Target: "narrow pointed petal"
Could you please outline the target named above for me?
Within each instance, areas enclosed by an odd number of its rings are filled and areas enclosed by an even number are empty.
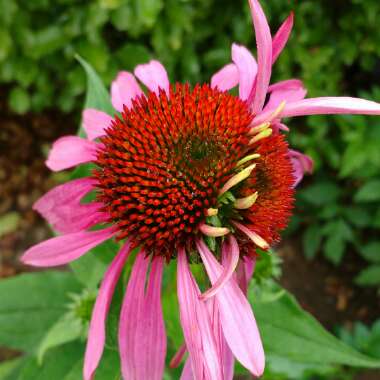
[[[238,69],[235,64],[231,63],[226,65],[212,76],[211,81],[211,88],[217,88],[221,91],[227,91],[233,88],[238,85],[239,81],[239,74]]]
[[[187,349],[185,344],[182,344],[175,354],[171,360],[169,365],[171,369],[172,368],[177,368],[180,364],[187,350]]]
[[[21,259],[22,262],[29,265],[41,267],[47,267],[63,265],[75,260],[85,254],[91,249],[114,235],[116,231],[114,227],[104,229],[95,231],[82,231],[61,236],[56,237],[49,239],[30,248],[25,252]]]
[[[346,97],[322,97],[318,98],[310,98],[291,103],[287,103],[280,117],[288,117],[319,114],[357,114],[376,115],[380,115],[380,104],[373,101],[358,98]]]
[[[60,138],[54,142],[46,163],[47,167],[53,171],[58,171],[70,168],[80,164],[92,161],[96,159],[96,153],[98,144],[92,141],[89,141],[76,136],[66,136]]]
[[[210,319],[205,302],[199,300],[200,291],[191,273],[188,265],[185,251],[182,247],[178,253],[177,276],[177,289],[180,312],[180,319],[183,331],[187,349],[188,349],[192,372],[196,380],[206,380],[223,379],[218,347],[214,338]]]
[[[101,111],[94,109],[85,109],[82,114],[83,127],[86,133],[89,140],[93,140],[104,135],[107,127],[111,126],[112,121],[112,117],[105,113]]]
[[[124,104],[127,108],[130,108],[132,104],[132,100],[138,96],[143,95],[143,92],[140,87],[137,81],[132,73],[125,71],[120,71],[111,85],[111,99],[113,107],[118,111],[121,112],[123,111]]]
[[[236,269],[237,275],[237,281],[239,285],[239,286],[245,295],[247,294],[248,286],[254,272],[256,262],[256,258],[245,257],[239,264],[237,270]]]
[[[265,360],[263,348],[259,332],[249,303],[233,277],[215,296],[218,304],[223,332],[226,340],[235,357],[255,376],[261,376],[264,370]],[[215,283],[224,269],[217,261],[206,245],[202,240],[197,240],[197,247],[211,282]],[[229,240],[229,250],[238,250],[236,239],[231,236]]]
[[[126,260],[128,257],[130,250],[130,244],[128,241],[116,256],[107,270],[102,281],[93,310],[89,330],[84,362],[83,374],[84,380],[92,380],[101,358],[104,348],[106,335],[105,330],[106,319],[114,292],[117,283]]]
[[[161,304],[161,284],[164,261],[163,257],[157,257],[153,260],[152,264],[147,287],[143,313],[137,326],[135,346],[136,359],[136,380],[142,380],[146,379],[155,380],[162,380],[164,370],[166,351],[166,335]]]
[[[151,60],[148,64],[143,64],[139,65],[135,68],[134,73],[139,80],[150,90],[158,94],[160,88],[164,90],[168,95],[170,86],[168,76],[165,68],[160,62],[155,60]]]
[[[137,255],[128,283],[121,310],[118,336],[122,375],[124,380],[134,379],[139,380],[137,376],[138,372],[137,367],[137,354],[144,354],[135,352],[138,335],[138,326],[144,313],[144,291],[147,271],[149,263],[149,259],[145,257],[145,253],[141,250]]]
[[[258,67],[255,85],[251,92],[249,98],[252,99],[252,110],[255,114],[262,110],[265,100],[271,76],[272,60],[272,40],[269,26],[264,13],[258,1],[256,0],[249,0],[250,9],[256,36],[257,50]]]
[[[34,204],[33,208],[37,211],[53,226],[54,230],[65,234],[84,230],[97,223],[104,222],[108,219],[108,214],[98,210],[104,205],[98,202],[94,202],[86,204],[81,204],[81,199],[94,188],[96,181],[91,178],[82,178],[74,180],[58,186],[54,188],[44,195]]]
[[[275,63],[280,54],[284,48],[288,40],[293,27],[294,21],[294,14],[292,11],[290,14],[280,27],[273,39],[272,46],[272,65]]]
[[[220,237],[226,235],[230,232],[228,228],[222,227],[217,227],[203,223],[199,225],[199,230],[204,234],[211,237]]]
[[[259,247],[264,250],[269,248],[269,245],[266,241],[253,231],[251,230],[247,227],[240,223],[236,221],[232,221],[232,224],[245,234]]]
[[[314,164],[313,160],[310,157],[295,150],[294,150],[289,149],[289,153],[293,167],[293,172],[295,179],[294,187],[298,185],[301,181],[302,180],[305,173],[311,174],[313,172]]]
[[[243,100],[247,100],[251,92],[256,78],[258,67],[255,59],[249,50],[245,47],[237,44],[232,44],[232,59],[236,66],[238,71],[239,85],[239,97]]]
[[[225,284],[229,281],[235,270],[239,261],[239,250],[231,250],[229,255],[226,258],[226,262],[223,263],[223,271],[221,275],[209,289],[201,295],[201,299],[207,299],[214,296],[222,289]]]

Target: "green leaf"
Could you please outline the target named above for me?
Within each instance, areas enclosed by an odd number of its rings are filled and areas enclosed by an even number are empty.
[[[378,179],[374,179],[364,184],[354,196],[354,200],[357,202],[371,202],[380,200],[380,180]]]
[[[33,352],[37,347],[49,328],[66,312],[67,294],[78,290],[78,284],[72,274],[68,273],[50,271],[31,274],[25,274],[0,281],[0,345],[2,345],[28,352]]]
[[[372,265],[361,271],[357,277],[355,279],[355,283],[361,286],[376,286],[380,285],[380,265]]]
[[[19,366],[22,360],[21,358],[15,358],[17,359],[8,360],[1,363],[0,364],[0,380],[5,380],[9,379],[9,377],[15,369],[18,365]]]
[[[322,232],[320,226],[317,224],[311,224],[306,230],[303,236],[303,247],[305,256],[309,259],[311,259],[315,257],[315,255],[320,247],[321,239],[322,241]]]
[[[253,309],[259,326],[263,340],[264,348],[268,355],[276,355],[300,363],[319,363],[325,366],[337,364],[341,364],[356,367],[360,367],[375,368],[380,367],[380,361],[362,354],[343,343],[324,329],[313,317],[302,309],[291,295],[285,291],[283,295],[273,302],[261,302],[255,299],[254,293],[251,286],[249,293],[249,298],[253,305]]]
[[[115,112],[110,100],[110,96],[104,85],[102,81],[91,65],[78,55],[76,55],[76,58],[80,63],[83,67],[86,73],[87,77],[87,86],[86,97],[85,101],[84,108],[94,108],[105,112],[113,116]]]
[[[336,202],[340,194],[340,189],[335,183],[331,182],[319,182],[314,184],[299,192],[299,196],[303,199],[312,204],[316,206],[320,206]]]
[[[64,315],[52,326],[44,337],[38,349],[37,356],[38,362],[41,366],[45,354],[49,349],[68,343],[80,337],[82,332],[82,325],[80,319],[75,318],[74,314],[69,312]]]
[[[367,260],[371,262],[378,263],[380,263],[380,242],[378,241],[374,241],[360,247],[360,252],[363,257]]]
[[[23,89],[24,88],[18,87],[14,87],[11,91],[9,95],[9,105],[11,109],[15,112],[19,114],[23,114],[27,112],[29,110],[30,106],[30,98],[28,92]]]

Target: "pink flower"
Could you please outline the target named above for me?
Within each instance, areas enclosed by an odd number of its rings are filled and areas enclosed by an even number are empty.
[[[33,207],[44,216],[61,235],[30,248],[21,259],[27,264],[44,267],[66,264],[82,256],[98,244],[115,237],[125,242],[108,269],[101,284],[90,324],[83,374],[85,380],[92,379],[101,358],[105,342],[105,324],[113,293],[131,249],[139,248],[125,294],[120,316],[119,343],[123,379],[149,380],[162,379],[166,352],[166,337],[161,305],[161,280],[165,260],[177,259],[177,287],[181,321],[185,342],[171,364],[178,365],[186,350],[189,354],[181,379],[226,380],[233,378],[234,357],[255,376],[260,376],[264,369],[264,353],[254,316],[246,297],[247,285],[253,273],[257,247],[264,250],[279,239],[279,233],[286,225],[292,209],[294,187],[302,178],[304,172],[312,172],[312,161],[300,153],[289,149],[280,130],[288,130],[281,120],[285,117],[326,113],[380,114],[380,104],[356,98],[325,98],[305,99],[306,91],[300,81],[293,79],[270,85],[271,69],[286,43],[292,28],[293,18],[292,13],[273,38],[261,7],[257,0],[249,0],[257,44],[257,61],[245,47],[234,44],[232,48],[232,61],[212,77],[210,86],[170,85],[165,68],[157,61],[137,66],[134,73],[121,72],[111,85],[112,105],[120,114],[114,117],[94,109],[84,110],[83,121],[88,140],[73,136],[62,137],[53,146],[46,163],[54,172],[92,161],[97,167],[93,177],[75,180],[59,186],[47,193]],[[202,261],[211,283],[211,288],[202,295],[188,265],[194,261]],[[96,191],[96,202],[82,203],[83,196]],[[234,97],[226,91],[239,84],[239,97]],[[144,94],[138,81],[149,89]],[[95,224],[104,228],[93,230]]]

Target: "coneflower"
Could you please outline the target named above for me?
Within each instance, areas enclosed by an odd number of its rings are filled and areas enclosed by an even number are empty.
[[[281,121],[284,117],[326,113],[380,114],[380,104],[356,98],[326,98],[304,99],[306,92],[301,82],[293,79],[270,85],[271,69],[287,41],[293,24],[293,14],[289,16],[273,38],[261,7],[256,0],[249,0],[257,43],[257,62],[245,47],[234,44],[232,48],[232,61],[212,77],[211,83],[190,87],[187,83],[170,85],[165,68],[157,61],[137,66],[134,73],[121,72],[111,86],[112,105],[119,114],[113,117],[94,109],[85,109],[83,117],[88,139],[68,135],[55,142],[47,160],[48,167],[55,171],[69,168],[92,161],[96,167],[91,177],[78,179],[56,187],[36,202],[34,208],[44,216],[61,235],[30,248],[21,259],[27,264],[44,267],[66,264],[78,258],[100,243],[112,238],[124,243],[110,265],[101,284],[90,324],[83,374],[85,380],[92,379],[101,358],[105,342],[105,322],[115,287],[131,250],[138,250],[121,309],[119,331],[119,345],[122,373],[124,380],[162,380],[166,351],[166,337],[161,305],[161,280],[165,263],[177,259],[177,281],[180,316],[185,342],[171,364],[177,366],[186,350],[189,354],[181,379],[231,380],[233,376],[234,357],[254,375],[259,376],[263,373],[265,360],[259,332],[245,292],[253,272],[257,249],[266,250],[279,239],[281,230],[286,227],[293,205],[294,188],[305,172],[312,172],[312,159],[289,148],[281,131],[288,129]],[[202,295],[189,267],[190,262],[203,263],[212,286]],[[83,204],[82,199],[92,191],[95,195],[95,201]],[[227,91],[239,84],[239,97],[233,96]],[[148,90],[143,93],[137,80],[141,81]]]

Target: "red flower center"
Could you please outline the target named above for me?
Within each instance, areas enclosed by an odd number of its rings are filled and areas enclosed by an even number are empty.
[[[98,154],[96,176],[99,182],[98,199],[103,202],[112,222],[118,225],[120,239],[130,236],[137,245],[143,245],[148,253],[164,255],[169,258],[174,255],[178,246],[186,244],[198,233],[198,225],[205,220],[209,208],[218,208],[218,191],[236,172],[236,164],[248,154],[256,151],[261,154],[258,164],[262,161],[262,167],[254,179],[245,180],[236,190],[241,193],[253,190],[265,193],[268,203],[286,188],[286,194],[280,194],[282,201],[286,203],[285,214],[289,211],[292,197],[291,185],[293,181],[289,159],[284,151],[286,144],[280,136],[260,141],[250,146],[248,132],[252,116],[246,103],[236,97],[205,85],[192,89],[187,85],[176,84],[167,96],[163,90],[158,96],[152,92],[135,100],[131,109],[125,108],[120,117],[116,117],[101,141],[103,145]],[[268,230],[276,231],[284,225],[283,218],[281,223],[275,222]],[[281,149],[280,169],[278,176],[276,150]],[[254,225],[247,209],[241,216]],[[260,194],[255,207],[260,210]],[[276,210],[276,216],[282,210]]]

